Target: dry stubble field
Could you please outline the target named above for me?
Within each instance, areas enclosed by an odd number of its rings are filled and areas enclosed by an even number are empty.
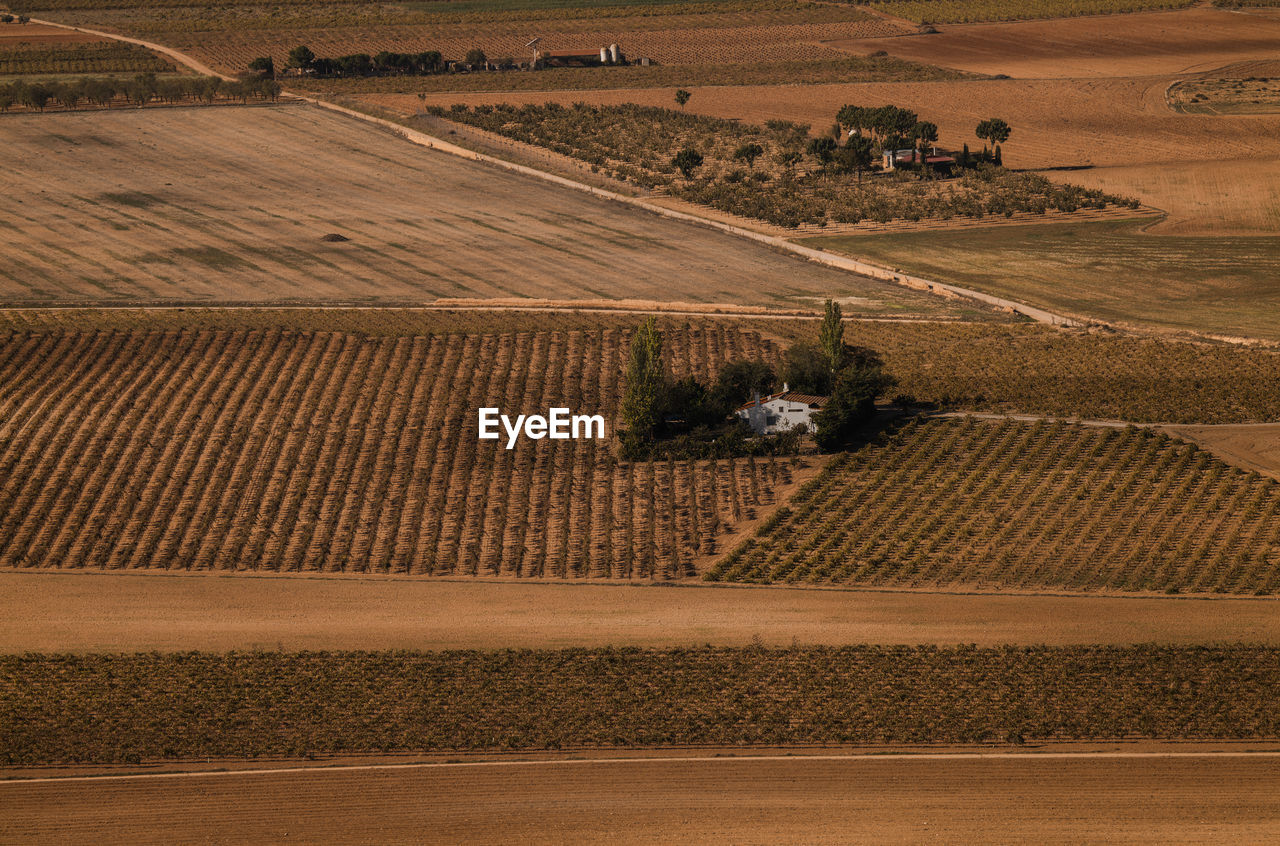
[[[0,839],[16,843],[37,835],[49,843],[114,842],[135,844],[173,842],[198,831],[213,841],[323,841],[333,843],[578,843],[727,842],[738,843],[959,842],[1072,844],[1087,841],[1132,844],[1265,842],[1274,831],[1280,782],[1274,758],[1112,759],[1047,759],[1030,755],[1013,758],[971,759],[710,760],[564,762],[392,770],[209,775],[176,779],[0,784],[0,797],[7,809]]]
[[[0,654],[73,652],[274,650],[588,648],[601,646],[674,647],[695,643],[740,647],[752,645],[938,644],[1027,645],[1258,643],[1280,646],[1280,603],[1270,598],[1195,598],[936,593],[916,591],[834,590],[701,586],[672,589],[666,586],[433,580],[341,575],[224,578],[218,574],[39,572],[0,569]]]
[[[416,146],[357,121],[298,106],[2,116],[9,160],[0,174],[0,230],[7,260],[0,267],[0,301],[8,304],[169,302],[418,303],[444,297],[531,297],[757,303],[809,307],[806,297],[858,296],[860,311],[898,315],[964,313],[973,311],[930,296],[794,259],[698,226],[684,224]],[[320,239],[331,232],[350,239],[333,244]]]

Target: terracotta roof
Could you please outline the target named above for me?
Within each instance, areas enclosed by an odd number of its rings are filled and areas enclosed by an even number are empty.
[[[765,403],[775,400],[820,406],[825,405],[830,397],[803,394],[792,391],[787,391],[760,397],[760,403]],[[739,406],[737,410],[747,410],[755,405],[755,399]]]

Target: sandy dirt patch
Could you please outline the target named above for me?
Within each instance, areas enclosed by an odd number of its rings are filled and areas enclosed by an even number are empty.
[[[1255,425],[1187,426],[1168,427],[1169,432],[1183,439],[1192,441],[1228,462],[1238,466],[1280,479],[1280,423]]]
[[[1208,70],[1237,61],[1274,58],[1280,35],[1280,21],[1209,7],[1198,7],[1178,11],[1143,13],[1018,22],[940,26],[937,34],[826,42],[827,46],[863,55],[883,49],[896,57],[983,74],[1004,74],[1018,78],[1090,78],[1176,74]]]
[[[1273,758],[1041,758],[1023,757],[985,759],[793,759],[637,760],[358,771],[316,771],[127,781],[0,784],[6,811],[0,834],[8,842],[170,843],[192,838],[216,842],[445,843],[811,843],[1028,842],[1191,843],[1264,842],[1275,830],[1280,773]]]
[[[1280,603],[1266,599],[1196,599],[1137,597],[959,594],[697,586],[526,584],[332,576],[326,578],[140,574],[42,573],[0,570],[0,652],[144,651],[148,650],[546,648],[607,645],[661,646],[769,644],[954,643],[1001,644],[1187,643],[1246,642],[1280,643]]]

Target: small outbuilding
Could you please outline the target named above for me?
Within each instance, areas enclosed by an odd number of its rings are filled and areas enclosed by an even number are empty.
[[[790,391],[789,386],[784,384],[782,392],[763,397],[757,396],[751,401],[739,407],[735,413],[740,418],[746,420],[756,434],[767,435],[790,430],[801,424],[811,433],[817,428],[811,416],[826,405],[830,397],[803,394]]]

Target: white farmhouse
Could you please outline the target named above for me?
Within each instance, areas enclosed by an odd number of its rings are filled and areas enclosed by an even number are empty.
[[[812,420],[812,415],[827,403],[828,397],[803,394],[790,391],[785,383],[782,392],[763,397],[759,396],[736,409],[737,416],[747,421],[756,434],[767,435],[792,429],[801,424],[811,433],[816,431],[816,425]]]

